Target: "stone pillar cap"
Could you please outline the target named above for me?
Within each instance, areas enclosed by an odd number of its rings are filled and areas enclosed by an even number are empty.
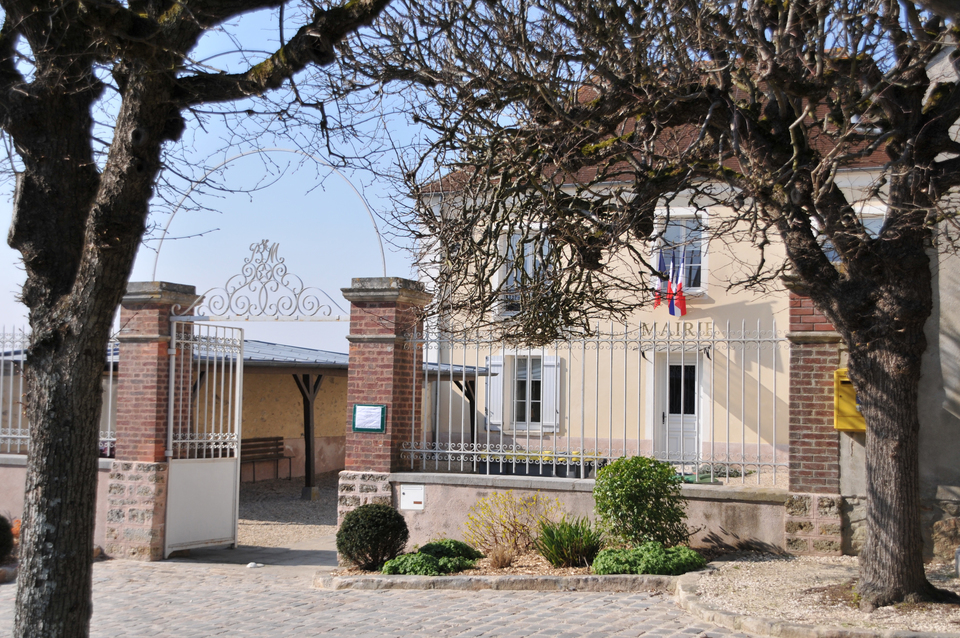
[[[372,278],[352,278],[351,287],[340,289],[345,299],[352,302],[362,302],[366,301],[379,302],[398,301],[420,306],[427,305],[432,299],[432,295],[424,291],[424,283],[397,277],[374,277]]]
[[[158,281],[149,282],[129,282],[124,296],[121,303],[125,305],[150,303],[177,304],[186,307],[198,299],[195,286]]]

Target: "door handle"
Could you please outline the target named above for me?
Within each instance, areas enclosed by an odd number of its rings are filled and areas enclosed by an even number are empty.
[[[665,412],[662,412],[662,425],[665,424]]]

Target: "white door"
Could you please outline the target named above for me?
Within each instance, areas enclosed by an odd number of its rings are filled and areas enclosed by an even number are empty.
[[[667,461],[696,461],[699,455],[700,437],[700,417],[702,410],[700,367],[698,353],[670,353],[662,356],[658,368],[658,407],[656,415],[658,431],[655,440],[655,456],[659,459]]]

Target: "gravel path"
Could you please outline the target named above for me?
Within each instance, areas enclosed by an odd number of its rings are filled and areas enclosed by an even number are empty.
[[[306,501],[300,498],[304,478],[270,480],[253,483],[241,483],[239,506],[239,545],[270,547],[287,547],[312,538],[336,534],[338,472],[317,475],[317,485],[320,489],[320,500]]]
[[[859,558],[850,556],[820,557],[779,556],[749,552],[728,555],[712,564],[717,570],[705,572],[699,581],[699,592],[703,603],[724,611],[803,624],[851,628],[860,627],[873,629],[955,633],[960,632],[960,606],[941,604],[904,604],[881,608],[871,613],[861,612],[856,606],[853,585],[859,574]],[[927,564],[928,579],[937,587],[960,593],[960,584],[950,564]]]

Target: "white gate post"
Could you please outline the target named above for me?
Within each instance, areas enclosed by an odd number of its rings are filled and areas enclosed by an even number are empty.
[[[105,551],[108,555],[141,560],[160,560],[163,556],[168,463],[166,456],[169,369],[170,317],[175,307],[187,308],[197,300],[194,287],[163,282],[136,282],[128,284],[127,293],[121,303],[119,372],[117,396],[116,455],[110,474]]]

